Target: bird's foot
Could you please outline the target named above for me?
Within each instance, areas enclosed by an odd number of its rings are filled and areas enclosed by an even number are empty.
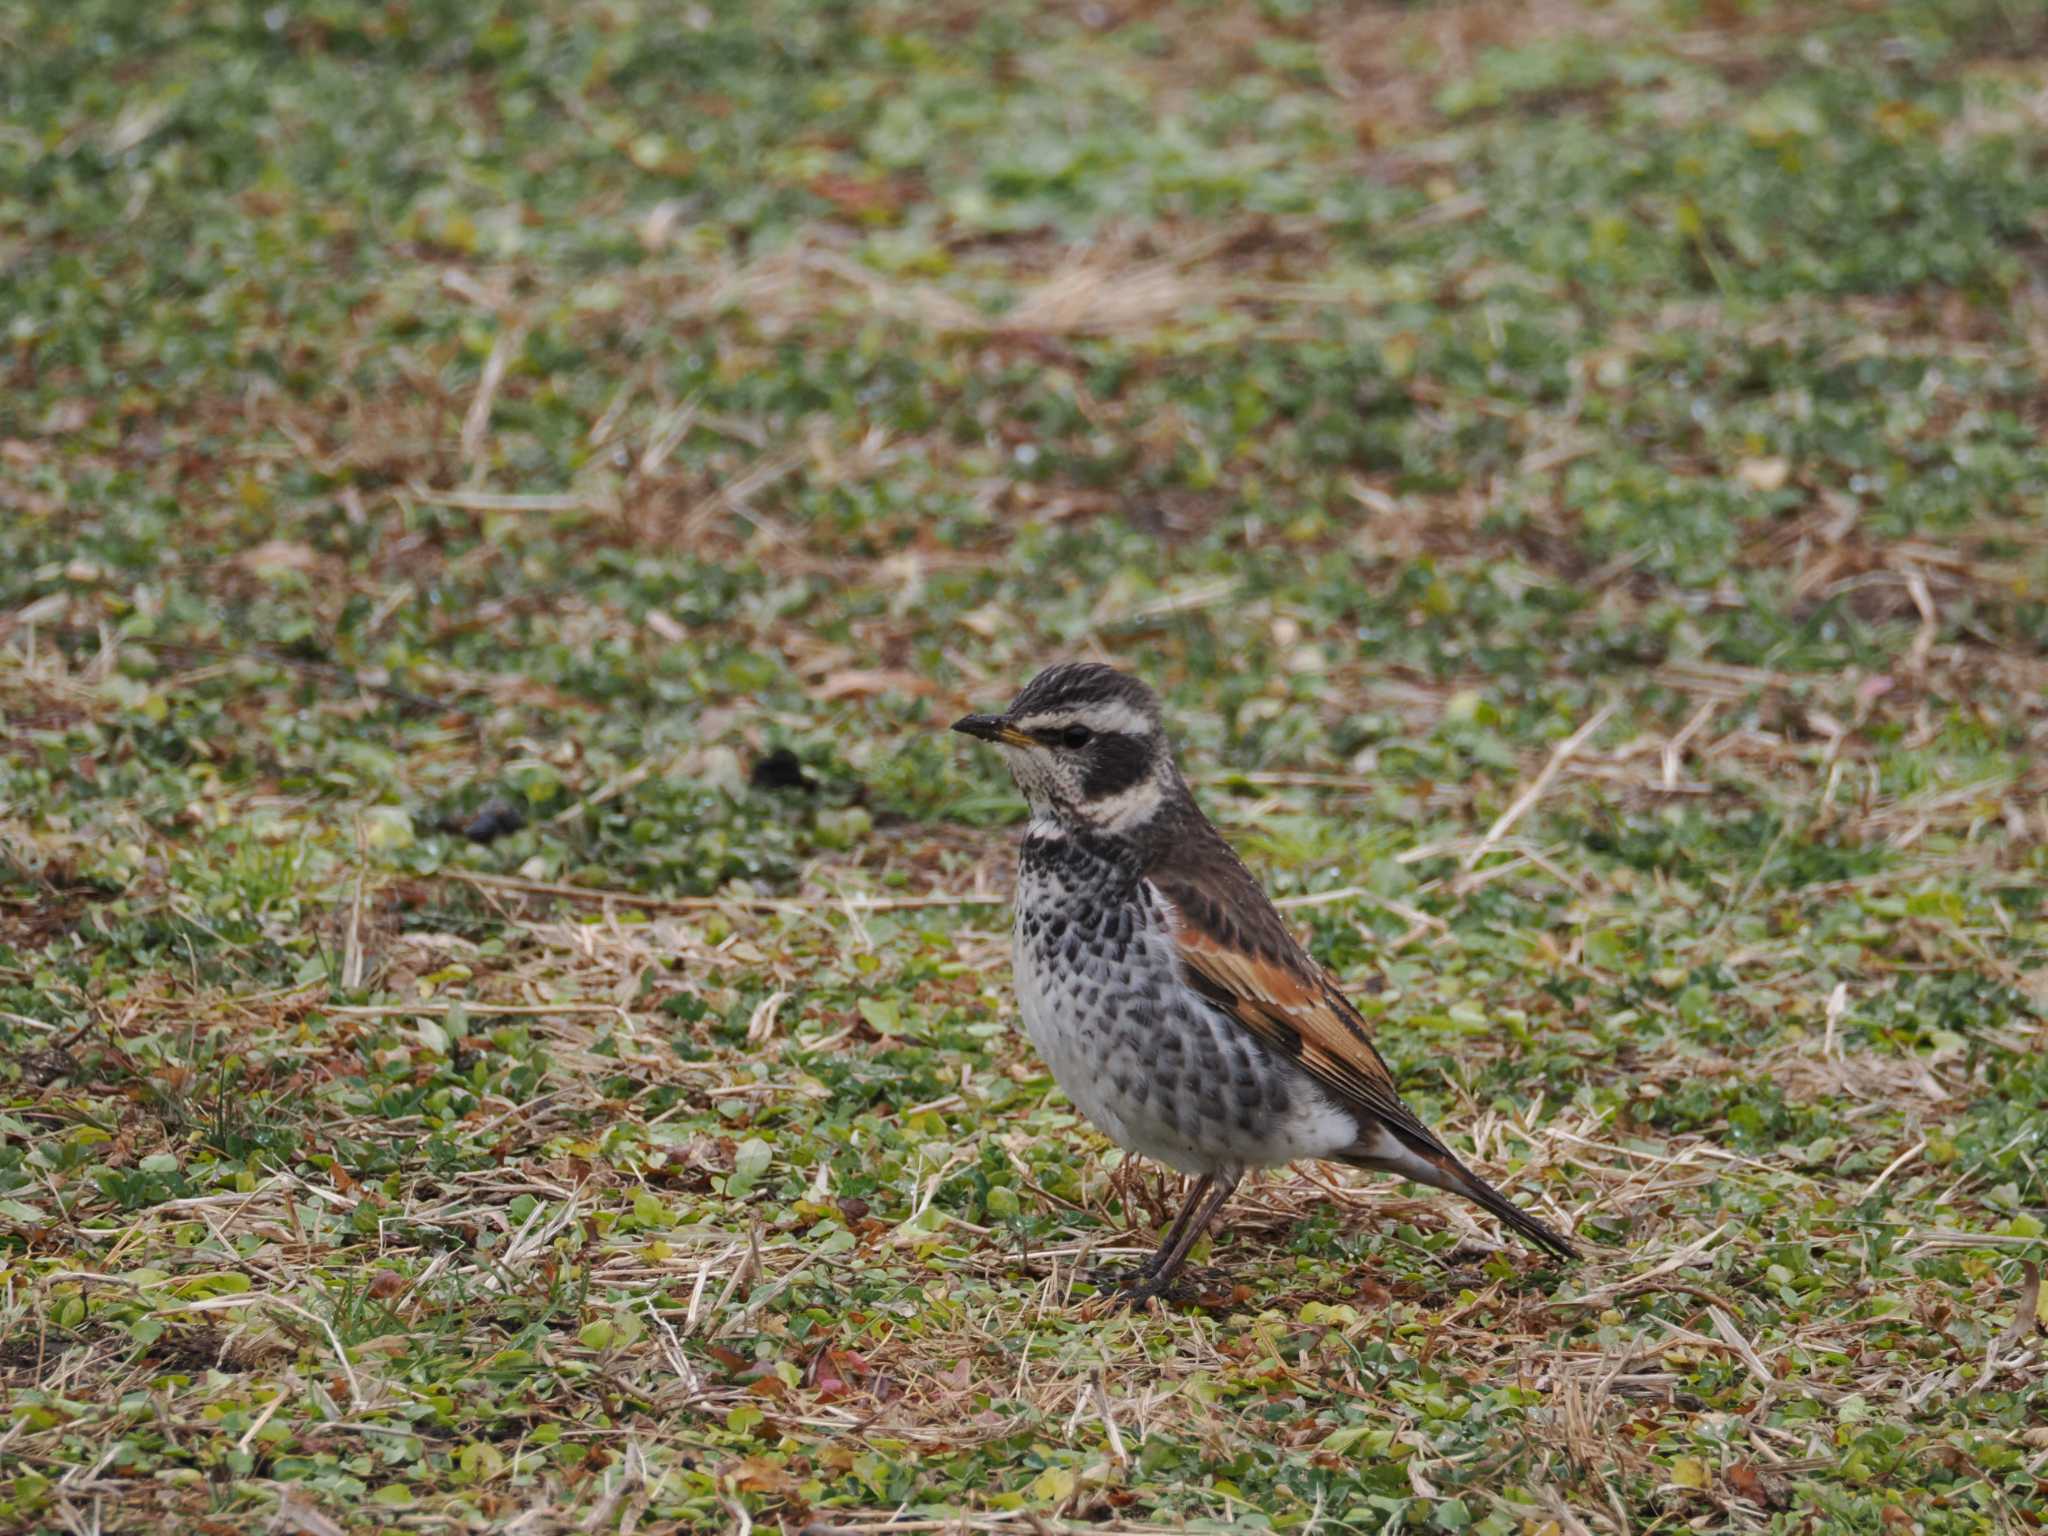
[[[1158,1273],[1157,1263],[1149,1261],[1136,1266],[1117,1263],[1107,1263],[1092,1265],[1081,1273],[1081,1278],[1104,1293],[1117,1292],[1148,1281]]]
[[[1150,1268],[1136,1272],[1127,1272],[1103,1285],[1102,1299],[1111,1306],[1141,1307],[1155,1298],[1171,1303],[1210,1306],[1227,1303],[1235,1294],[1233,1285],[1216,1271],[1188,1267],[1170,1275]]]
[[[1134,1308],[1141,1307],[1154,1298],[1181,1299],[1180,1277],[1164,1275],[1156,1271],[1137,1275],[1110,1290],[1110,1299],[1114,1304]]]

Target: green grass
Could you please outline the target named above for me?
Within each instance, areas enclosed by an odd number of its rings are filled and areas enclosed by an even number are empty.
[[[48,1531],[914,1529],[1036,1530],[2026,1532],[2042,1522],[2048,999],[2048,20],[2024,0],[1614,0],[1607,4],[909,4],[0,0],[0,1528]],[[1178,1192],[1082,1127],[1013,1027],[1003,896],[1020,806],[995,765],[939,728],[1063,654],[1112,656],[1160,686],[1202,795],[1373,1018],[1408,1099],[1501,1182],[1594,1247],[1576,1269],[1537,1267],[1460,1208],[1395,1182],[1304,1167],[1254,1183],[1201,1254],[1206,1304],[1131,1316],[1089,1306],[1094,1258],[1148,1247]],[[525,823],[486,846],[460,830],[496,799]],[[803,762],[811,788],[749,785],[777,748]],[[1606,705],[1607,721],[1518,808],[1564,739]]]

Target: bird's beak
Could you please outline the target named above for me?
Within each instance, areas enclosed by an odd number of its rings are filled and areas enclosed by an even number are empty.
[[[976,714],[966,716],[953,723],[951,730],[982,740],[1009,746],[1028,747],[1036,745],[1033,738],[1014,728],[1004,716]]]

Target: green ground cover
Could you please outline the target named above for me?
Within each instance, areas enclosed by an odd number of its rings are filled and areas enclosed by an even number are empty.
[[[2037,1286],[2048,1205],[2048,11],[2027,0],[969,4],[499,0],[0,0],[0,1528],[50,1531],[834,1530],[2027,1532],[2048,1506],[2048,1317]],[[1519,1199],[1576,1228],[1593,1251],[1566,1271],[1503,1248],[1467,1210],[1395,1182],[1308,1166],[1250,1184],[1205,1249],[1201,1303],[1129,1315],[1095,1302],[1088,1267],[1149,1246],[1179,1191],[1081,1127],[1013,1028],[1004,895],[1020,807],[997,766],[940,727],[1072,654],[1113,657],[1160,686],[1202,796],[1367,1010],[1410,1101]],[[496,799],[524,824],[486,843],[462,831]]]

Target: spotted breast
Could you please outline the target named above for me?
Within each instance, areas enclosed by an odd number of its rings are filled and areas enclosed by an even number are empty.
[[[1331,1101],[1308,1074],[1236,1025],[1190,986],[1174,938],[1170,911],[1121,843],[1040,825],[1024,841],[1015,910],[1014,961],[1022,1023],[1056,1080],[1082,1114],[1120,1145],[1185,1173],[1234,1175],[1249,1167],[1273,1166],[1306,1156],[1325,1156],[1356,1141],[1359,1123]]]

